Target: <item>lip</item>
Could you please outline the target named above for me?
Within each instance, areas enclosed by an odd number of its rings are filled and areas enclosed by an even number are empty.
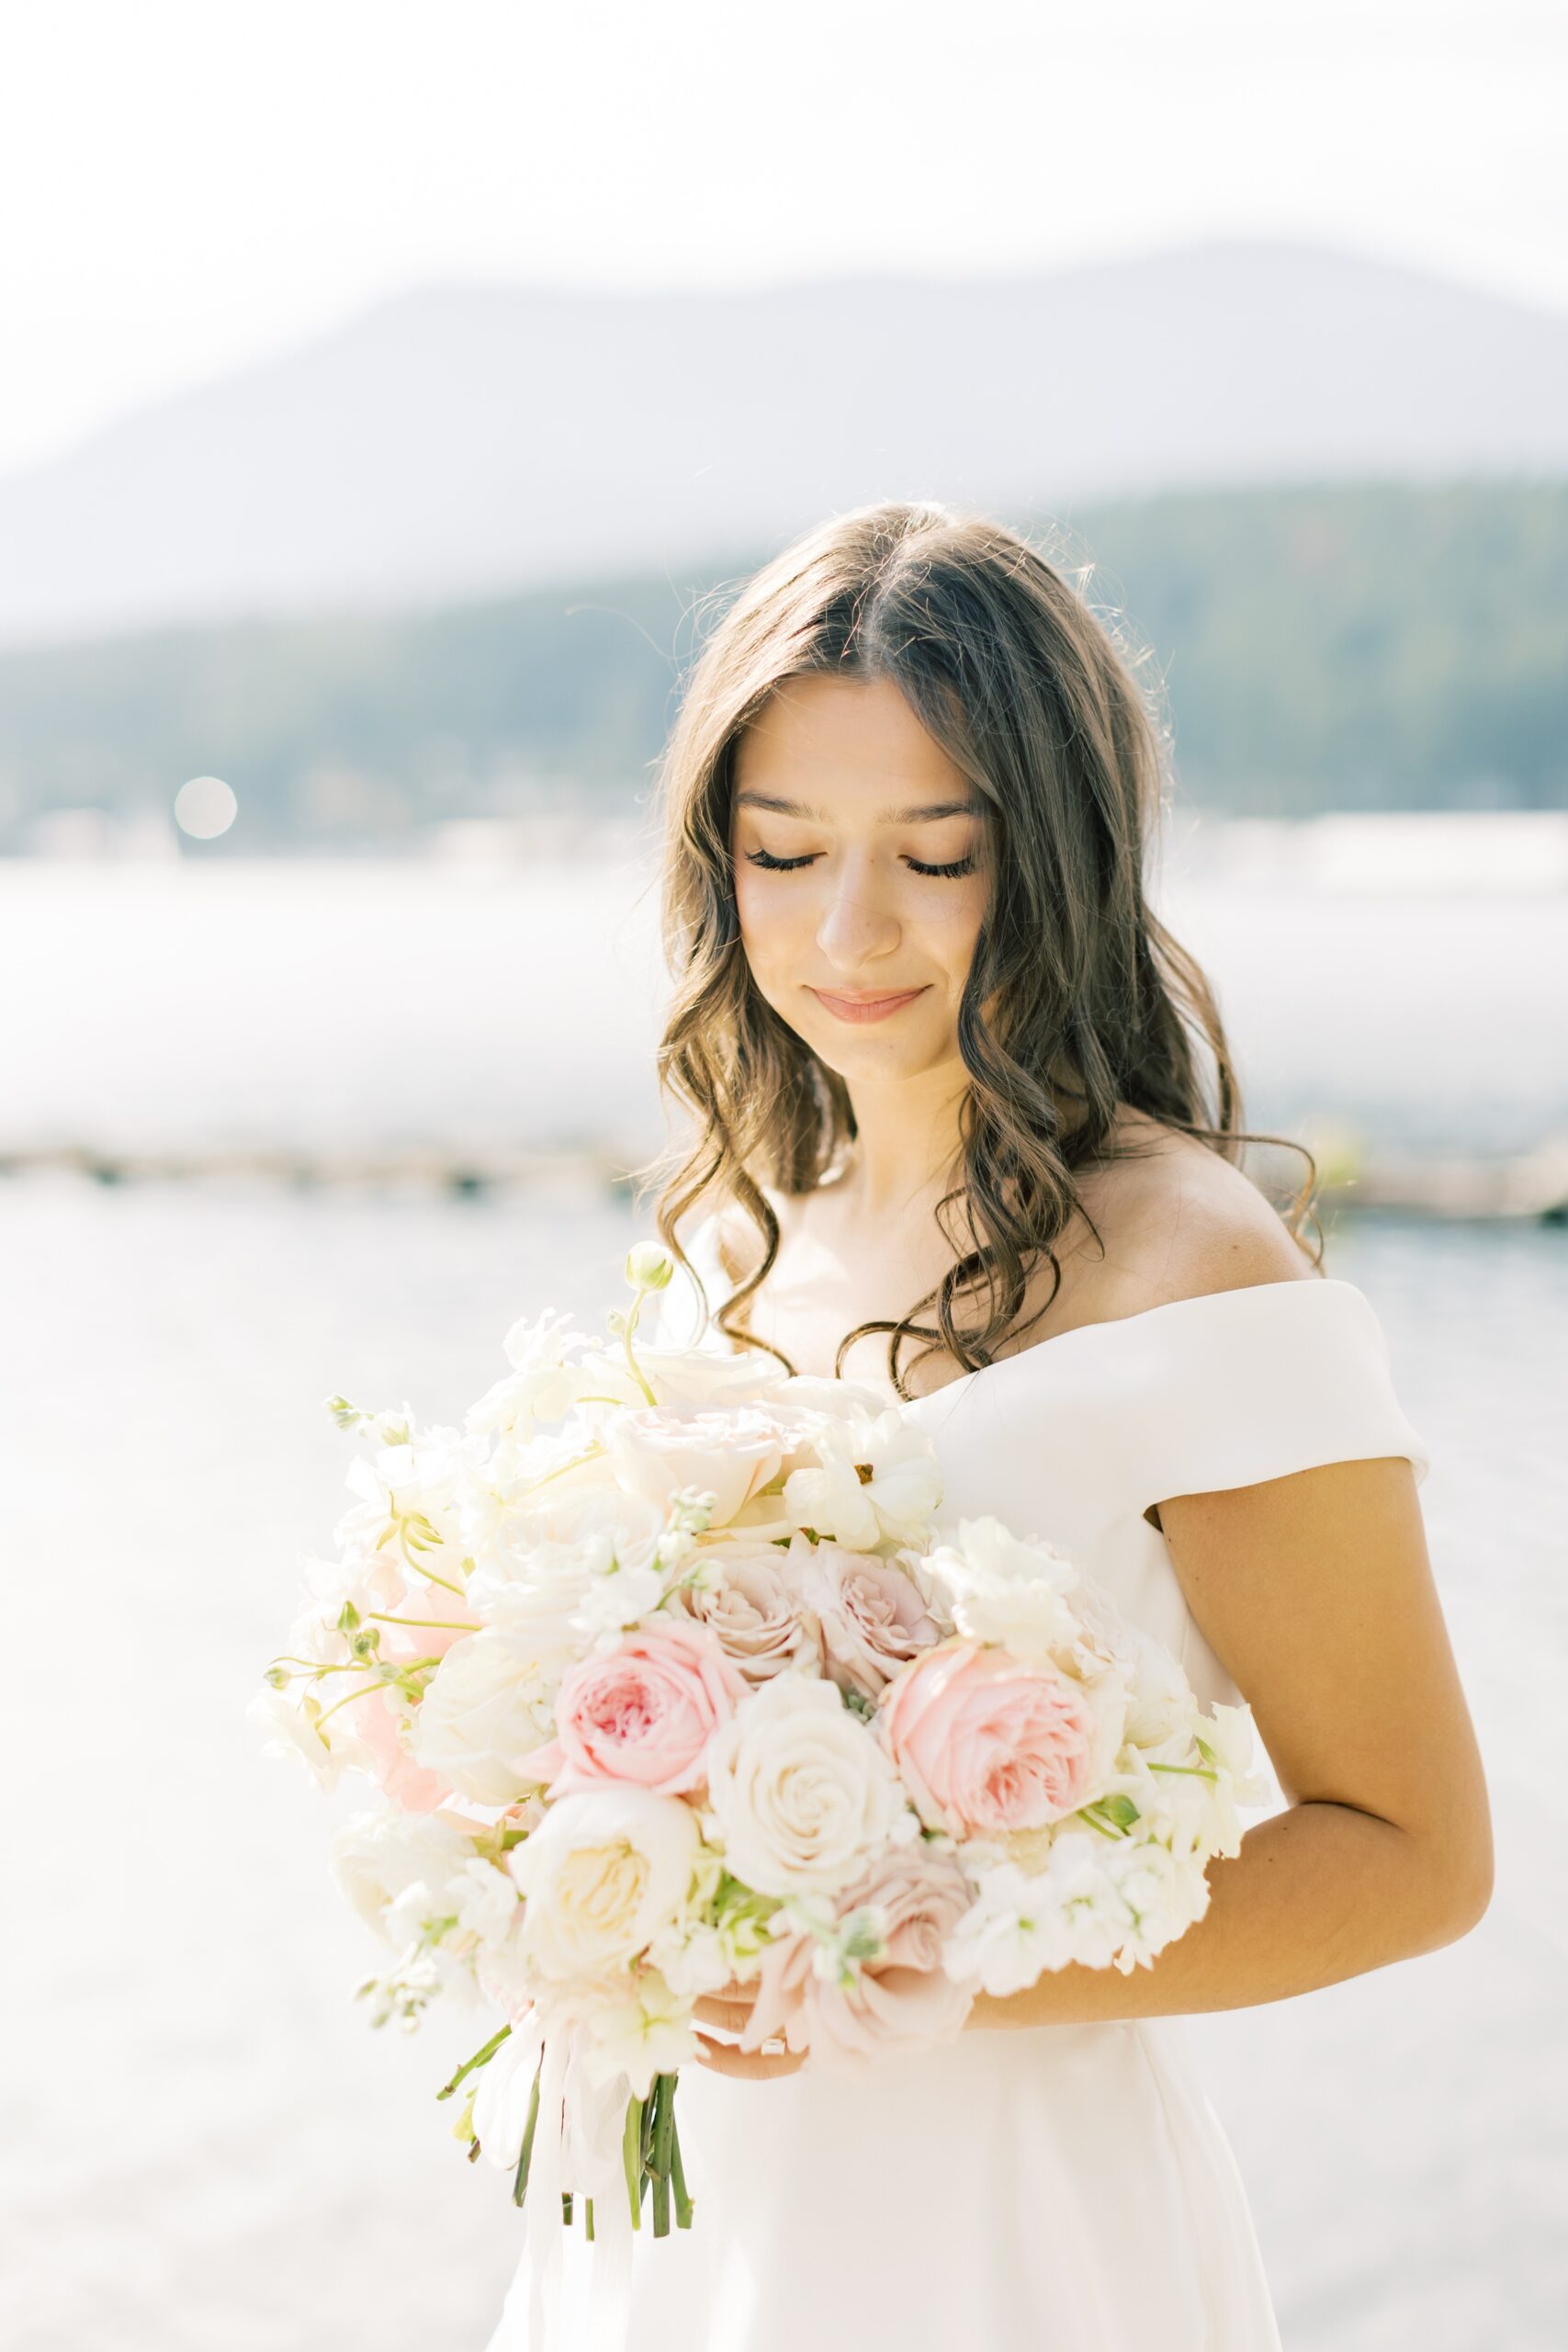
[[[925,990],[922,987],[886,995],[842,995],[812,988],[811,991],[829,1011],[843,1021],[858,1024],[882,1021],[910,1003]]]

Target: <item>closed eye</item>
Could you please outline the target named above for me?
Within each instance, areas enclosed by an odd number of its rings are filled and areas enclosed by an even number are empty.
[[[975,872],[976,860],[972,854],[960,860],[943,865],[929,865],[908,857],[904,861],[912,872],[922,876],[958,878]],[[784,872],[807,866],[815,861],[815,854],[780,859],[761,849],[745,854],[749,862],[764,870]]]

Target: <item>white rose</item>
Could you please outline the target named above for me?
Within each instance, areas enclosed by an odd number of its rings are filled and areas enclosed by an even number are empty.
[[[618,1413],[605,1424],[604,1434],[615,1476],[627,1491],[663,1507],[680,1491],[693,1487],[715,1495],[711,1525],[728,1522],[780,1473],[787,1436],[769,1413],[750,1405],[728,1406],[721,1409],[699,1405],[670,1405]]]
[[[447,1650],[428,1684],[415,1720],[413,1758],[456,1789],[483,1804],[505,1806],[538,1784],[517,1771],[510,1759],[543,1743],[554,1730],[554,1703],[558,1680],[541,1661],[533,1645],[492,1626],[458,1640]]]
[[[695,1815],[682,1800],[627,1786],[568,1793],[550,1806],[540,1827],[509,1854],[508,1867],[526,1903],[521,1939],[529,1962],[548,1977],[590,1975],[626,1964],[686,1907],[698,1857],[699,1833]]]
[[[896,1770],[881,1744],[843,1702],[835,1683],[792,1671],[781,1674],[749,1696],[714,1736],[708,1750],[708,1801],[732,1874],[761,1894],[833,1894],[848,1883],[869,1857],[900,1836],[904,1822],[919,1833]]]
[[[709,1348],[672,1349],[645,1346],[639,1341],[633,1343],[639,1366],[660,1404],[727,1407],[752,1402],[771,1407],[789,1377],[784,1364],[757,1349],[736,1353]]]

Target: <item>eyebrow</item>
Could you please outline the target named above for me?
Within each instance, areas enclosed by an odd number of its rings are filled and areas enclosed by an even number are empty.
[[[964,798],[885,809],[876,821],[893,825],[934,821],[957,815],[983,813],[985,802],[973,797]],[[818,822],[828,821],[822,812],[786,797],[745,788],[736,795],[736,805],[760,808],[788,816]]]

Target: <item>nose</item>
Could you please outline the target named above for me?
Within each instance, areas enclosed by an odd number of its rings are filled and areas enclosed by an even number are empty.
[[[896,951],[901,941],[901,929],[893,908],[887,903],[867,862],[850,855],[842,860],[836,874],[826,877],[826,895],[817,931],[817,944],[824,957],[847,978],[869,963]]]

